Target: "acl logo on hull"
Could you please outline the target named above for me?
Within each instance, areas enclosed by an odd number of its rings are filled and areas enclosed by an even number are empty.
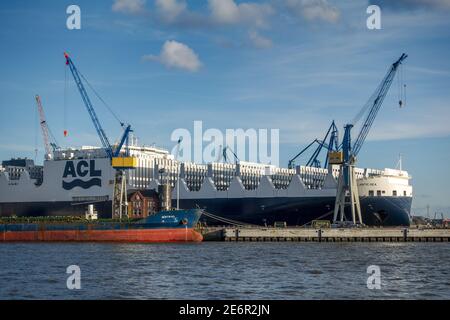
[[[97,177],[101,177],[101,170],[95,170],[95,160],[86,161],[84,160],[80,160],[75,165],[74,161],[67,161],[64,169],[63,178],[73,177],[77,178],[69,182],[62,180],[62,187],[66,190],[70,190],[76,187],[80,187],[84,189],[87,189],[93,186],[97,186],[101,187],[101,179]],[[77,177],[85,177],[89,175],[91,179],[86,181],[80,179]]]

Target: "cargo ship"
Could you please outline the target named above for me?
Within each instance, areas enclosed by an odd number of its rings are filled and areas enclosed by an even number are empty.
[[[128,147],[130,155],[137,160],[137,168],[127,171],[127,188],[130,195],[128,214],[130,218],[144,217],[156,211],[158,204],[143,209],[139,203],[135,205],[131,198],[134,193],[139,192],[144,195],[153,191],[157,202],[160,185],[170,184],[172,206],[187,209],[201,208],[223,220],[213,219],[204,215],[200,220],[209,224],[220,224],[232,220],[242,223],[261,225],[271,225],[275,222],[283,221],[292,226],[301,226],[317,219],[332,219],[339,171],[339,165],[330,165],[327,169],[307,166],[297,166],[292,169],[242,161],[235,163],[216,162],[205,164],[178,161],[167,150],[151,146],[141,146],[134,137]],[[14,159],[3,161],[0,170],[0,216],[83,216],[89,204],[93,204],[101,217],[110,218],[112,204],[115,170],[103,148],[84,146],[86,147],[56,150],[44,160],[43,165],[37,165],[30,159]],[[408,172],[400,169],[385,169],[355,168],[364,224],[380,226],[409,226],[412,198],[412,188]]]
[[[140,146],[131,135],[131,126],[119,121],[125,131],[119,143],[112,146],[100,124],[77,69],[68,53],[64,53],[66,65],[70,70],[102,143],[102,147],[59,148],[49,151],[48,134],[39,97],[37,99],[46,150],[43,166],[36,165],[30,159],[14,159],[3,161],[0,170],[0,216],[57,215],[82,215],[88,205],[94,205],[101,216],[111,217],[113,201],[115,213],[120,195],[120,212],[122,212],[122,204],[127,202],[125,189],[131,192],[126,214],[132,218],[145,218],[155,213],[163,202],[165,208],[173,207],[189,209],[200,208],[209,213],[203,218],[208,223],[237,223],[263,225],[283,222],[289,225],[304,225],[320,219],[333,219],[334,206],[337,193],[345,211],[345,196],[352,189],[352,203],[357,196],[361,205],[361,223],[368,225],[391,226],[409,226],[412,197],[412,188],[409,174],[400,168],[379,170],[367,168],[354,168],[354,162],[399,67],[407,55],[403,54],[391,67],[374,93],[352,122],[345,126],[344,138],[339,148],[337,128],[333,122],[324,139],[319,143],[322,148],[328,140],[328,154],[340,154],[342,159],[324,166],[291,166],[282,169],[276,166],[242,161],[228,162],[216,162],[204,164],[177,161],[168,151],[160,148]],[[367,111],[367,116],[352,147],[350,130]],[[340,218],[349,220],[349,213],[343,212]],[[342,182],[338,191],[337,177]],[[358,188],[357,194],[349,181]],[[330,140],[326,139],[331,131]],[[352,174],[349,179],[350,165]]]
[[[194,229],[203,211],[195,208],[191,210],[179,210],[161,211],[145,218],[132,221],[123,222],[117,221],[66,221],[59,219],[39,219],[35,221],[26,222],[19,219],[0,220],[0,242],[23,241],[50,241],[63,242],[67,241],[82,242],[140,242],[144,243],[165,242],[197,242],[202,241],[202,235]]]

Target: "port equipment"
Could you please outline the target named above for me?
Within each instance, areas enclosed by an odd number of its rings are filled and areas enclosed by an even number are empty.
[[[228,156],[227,152],[230,151],[232,154],[235,160],[235,164],[236,164],[240,161],[238,157],[234,151],[227,145],[222,149],[222,155],[225,163],[229,162],[228,161]]]
[[[111,165],[115,169],[115,173],[113,197],[112,217],[122,219],[123,214],[128,215],[127,205],[126,176],[126,170],[137,168],[137,159],[129,155],[128,141],[130,132],[132,132],[131,125],[119,121],[120,124],[124,131],[118,144],[113,148],[103,128],[102,127],[83,83],[82,78],[87,82],[87,81],[78,70],[67,52],[65,52],[66,65],[69,67],[85,106],[90,116],[105,151],[111,161]],[[124,145],[126,146],[125,150],[125,154],[121,154],[121,150]]]
[[[45,150],[45,159],[48,160],[52,158],[53,156],[53,151],[54,151],[60,148],[59,147],[52,133],[47,124],[47,123],[43,107],[41,101],[41,99],[39,95],[35,96],[37,108],[39,113],[41,130],[42,132],[43,139]],[[50,139],[50,135],[53,141],[51,143]]]
[[[361,149],[386,95],[390,88],[398,68],[407,57],[404,52],[398,60],[394,62],[381,82],[367,102],[355,117],[352,122],[344,126],[345,130],[342,145],[342,154],[337,157],[334,153],[333,159],[338,158],[343,160],[332,162],[340,165],[336,198],[334,210],[333,221],[338,223],[338,214],[340,223],[344,221],[345,211],[345,205],[351,205],[352,224],[363,224],[355,173],[354,171],[357,155]],[[367,114],[355,142],[352,145],[351,130],[354,126],[365,114]]]
[[[331,226],[331,224],[329,220],[312,220],[311,225],[311,227],[315,229],[326,228],[330,228]]]
[[[221,145],[219,146],[220,152],[219,151],[218,154],[216,161],[217,162],[221,162],[223,158],[223,162],[225,163],[228,163],[229,161],[228,152],[232,152],[231,153],[235,160],[235,164],[237,164],[241,161],[240,160],[234,151],[227,145],[223,146]]]
[[[322,149],[326,149],[327,153],[324,165],[324,168],[327,168],[330,161],[330,154],[339,150],[339,138],[338,129],[333,120],[323,140],[315,139],[303,149],[288,162],[288,169],[295,169],[295,161],[311,147],[315,144],[318,144],[317,148],[316,148],[306,164],[306,166],[321,167],[321,163],[318,159]]]

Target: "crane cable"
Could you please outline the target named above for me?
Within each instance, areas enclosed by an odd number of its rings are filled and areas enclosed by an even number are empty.
[[[54,142],[56,146],[59,146],[59,144],[51,130],[49,126],[47,124],[47,128],[49,133],[51,137],[53,142]]]
[[[34,140],[35,146],[35,150],[34,148],[35,156],[34,160],[36,163],[38,152],[38,137],[37,139],[38,133],[38,110],[39,109],[35,108],[35,113],[34,130],[35,128],[34,136],[35,142]]]
[[[212,219],[228,224],[238,226],[249,226],[258,227],[255,225],[251,224],[234,220],[230,219],[215,215],[204,210],[203,211],[203,215]]]
[[[403,103],[402,100],[402,89],[401,87],[402,83],[401,70],[402,70],[400,65],[397,78],[398,100],[399,107],[401,108]]]
[[[369,108],[373,107],[375,103],[378,96],[379,96],[382,89],[383,85],[388,77],[389,71],[392,67],[392,66],[388,68],[388,73],[387,71],[386,75],[369,98],[365,104],[355,116],[350,123],[354,126],[358,123],[360,119],[364,116],[369,109]]]
[[[82,73],[78,70],[78,73],[95,95],[103,104],[112,115],[118,122],[121,126],[122,127],[124,127],[124,122],[121,121],[117,115],[112,109],[100,95],[94,88]],[[66,128],[67,122],[67,97],[68,93],[67,86],[67,68],[68,66],[66,64],[65,69],[65,78],[64,99],[64,127]],[[68,136],[68,132],[65,128],[64,132],[64,136]]]
[[[405,106],[406,104],[406,85],[404,81],[404,72],[403,65],[402,63],[399,67],[399,70],[397,78],[398,88],[398,99],[399,107],[401,108]]]
[[[67,126],[67,114],[68,94],[68,90],[67,85],[68,87],[67,74],[67,68],[63,68],[65,69],[65,76],[64,89],[64,93],[63,118],[63,124],[64,132],[63,130],[64,137],[67,137],[68,133]]]
[[[117,115],[112,109],[99,94],[93,87],[80,71],[78,69],[78,72],[83,79],[89,87],[97,97],[104,105],[113,116],[119,123],[122,127],[124,124],[119,118]]]
[[[401,72],[403,88],[403,106],[406,106],[406,83],[404,81],[404,68],[402,64],[401,67]]]

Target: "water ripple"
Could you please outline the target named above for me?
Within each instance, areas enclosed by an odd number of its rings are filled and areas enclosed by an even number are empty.
[[[369,243],[232,243],[170,244],[69,244],[0,244],[0,299],[229,299],[450,299],[450,243]],[[66,267],[73,264],[81,266],[82,290],[68,290],[66,286]],[[371,290],[366,287],[368,265],[378,265],[381,270],[381,290]]]

